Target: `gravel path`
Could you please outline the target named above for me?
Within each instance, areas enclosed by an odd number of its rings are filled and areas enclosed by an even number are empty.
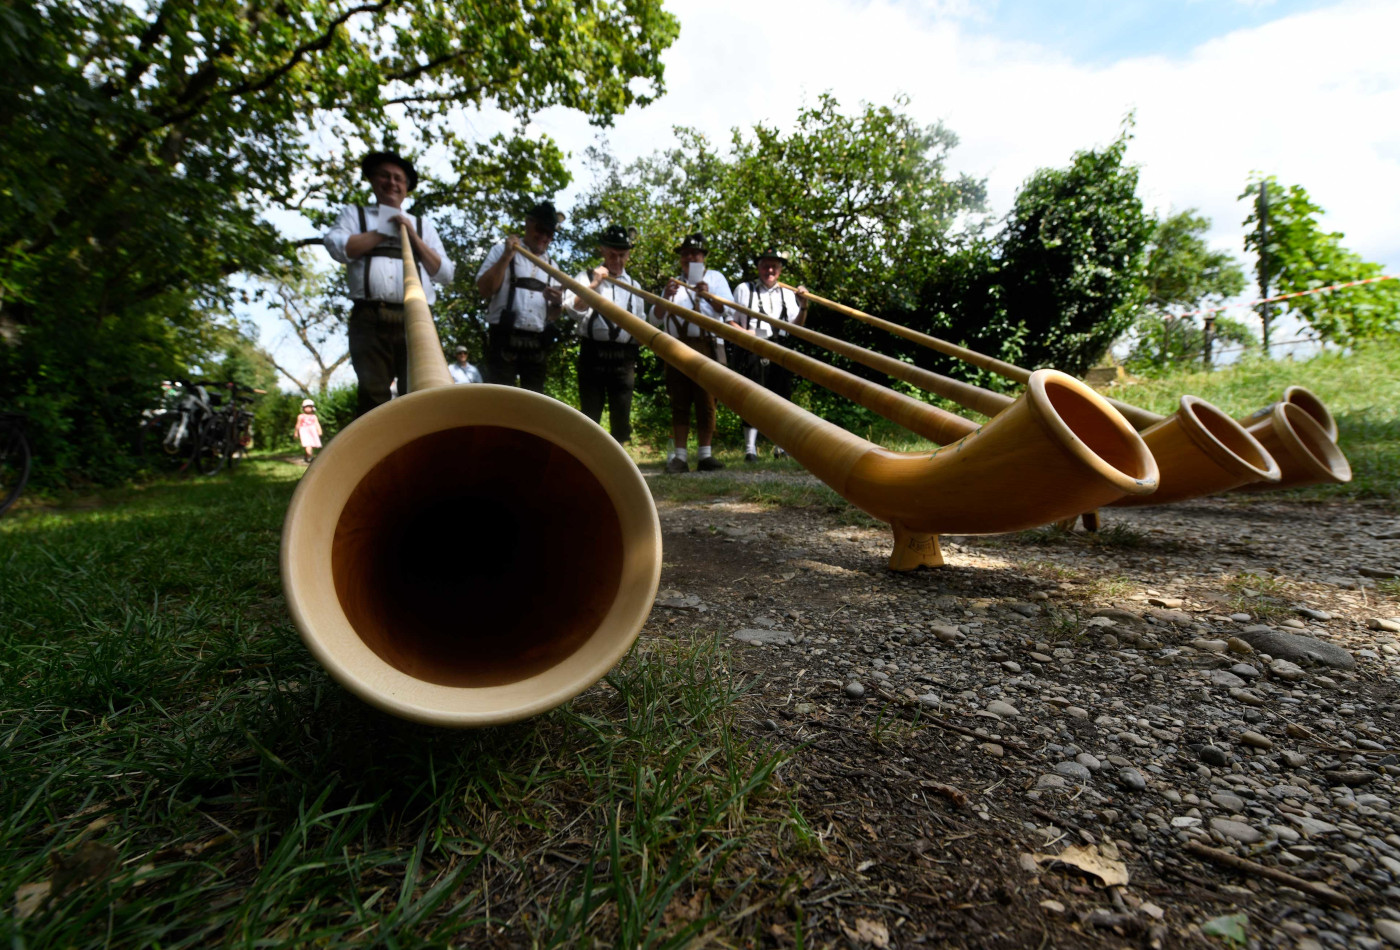
[[[755,678],[743,719],[754,735],[792,751],[782,772],[825,856],[803,884],[809,938],[864,945],[1022,946],[1222,945],[1218,932],[1235,932],[1251,945],[1306,948],[1400,946],[1400,734],[1395,701],[1400,689],[1400,516],[1383,506],[1308,504],[1244,496],[1154,509],[1107,511],[1100,536],[1044,530],[1001,538],[944,538],[948,567],[906,575],[885,571],[886,531],[842,510],[760,508],[725,500],[661,505],[667,562],[651,635],[725,635],[736,667]]]

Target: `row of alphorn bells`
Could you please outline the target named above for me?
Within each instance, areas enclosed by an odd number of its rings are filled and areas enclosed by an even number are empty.
[[[453,386],[405,235],[404,285],[410,392],[352,422],[331,441],[297,487],[284,526],[280,566],[290,612],[310,651],[335,679],[358,697],[394,715],[439,726],[472,727],[515,721],[551,709],[597,682],[630,649],[652,608],[662,566],[659,518],[644,478],[625,451],[601,428],[575,410],[545,396],[501,385]],[[619,307],[523,248],[519,252],[759,429],[849,502],[892,526],[895,542],[889,565],[897,571],[942,563],[938,534],[1007,532],[1049,523],[1108,505],[1151,499],[1173,485],[1176,498],[1191,496],[1184,486],[1221,482],[1188,469],[1186,445],[1207,442],[1198,454],[1215,461],[1258,446],[1243,462],[1256,481],[1281,481],[1280,467],[1255,437],[1200,401],[1184,397],[1179,422],[1157,420],[1141,436],[1123,415],[1080,381],[1054,370],[1022,371],[1025,392],[1015,400],[938,376],[800,327],[784,330],[991,417],[980,425],[649,294],[647,299],[890,419],[940,446],[929,452],[897,453],[869,443],[795,406]],[[443,513],[470,511],[478,540],[464,547],[441,532]],[[1249,432],[1280,416],[1307,434],[1307,410],[1264,409]]]

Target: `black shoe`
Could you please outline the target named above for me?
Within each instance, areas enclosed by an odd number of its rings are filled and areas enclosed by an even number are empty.
[[[782,448],[776,445],[773,450],[773,456],[775,459],[787,457],[788,453]]]
[[[712,456],[699,459],[697,465],[697,469],[701,471],[711,471],[723,469],[725,465],[717,459]]]
[[[665,470],[667,474],[677,474],[689,472],[689,467],[687,461],[678,457],[672,457],[667,463]]]
[[[744,459],[745,463],[756,463],[759,459],[757,454],[753,452],[746,452]]]

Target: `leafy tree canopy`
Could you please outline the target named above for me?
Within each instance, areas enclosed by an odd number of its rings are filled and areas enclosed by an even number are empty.
[[[452,172],[453,188],[426,180],[415,195],[420,208],[471,206],[475,188],[493,195],[482,214],[565,180],[560,149],[547,139],[504,136],[473,142],[452,113],[462,107],[495,105],[522,120],[551,104],[577,109],[601,126],[632,104],[645,104],[663,92],[661,54],[677,36],[678,22],[655,0],[500,2],[369,0],[23,0],[0,6],[0,134],[7,145],[0,159],[0,295],[5,345],[0,347],[0,402],[32,412],[41,481],[73,468],[92,474],[120,454],[117,438],[161,378],[174,375],[212,345],[206,314],[231,300],[226,278],[236,272],[266,273],[289,251],[261,215],[271,207],[314,210],[367,192],[345,192],[368,145],[426,149]]]
[[[1180,315],[1210,307],[1242,292],[1247,284],[1243,269],[1229,253],[1211,250],[1205,239],[1212,222],[1190,208],[1156,220],[1147,254],[1144,281],[1144,311],[1133,324],[1133,347],[1128,360],[1138,369],[1167,367],[1185,360],[1204,359],[1207,335],[1204,318]],[[1254,339],[1247,326],[1230,318],[1218,317],[1212,321],[1211,338],[1224,342],[1247,343]]]
[[[646,287],[657,288],[677,270],[675,247],[686,233],[700,229],[711,242],[707,262],[734,282],[755,277],[755,255],[771,244],[790,251],[784,281],[807,284],[816,293],[875,312],[903,311],[940,254],[957,243],[952,233],[963,216],[983,209],[984,183],[945,172],[948,155],[958,139],[941,125],[921,125],[902,111],[907,100],[897,99],[892,106],[865,105],[847,113],[829,93],[799,111],[790,134],[765,125],[733,130],[727,148],[722,150],[695,129],[677,128],[677,145],[623,167],[601,149],[591,153],[595,183],[580,199],[573,215],[575,240],[584,257],[592,254],[591,237],[611,222],[638,227],[641,233],[629,271]],[[813,308],[808,325],[890,351],[900,351],[903,341]],[[816,407],[835,417],[845,410],[824,403],[825,393],[812,392]],[[660,383],[644,374],[639,390]]]
[[[1001,228],[992,238],[978,238],[940,260],[920,292],[920,318],[931,326],[929,332],[961,342],[975,350],[1026,366],[1052,366],[1077,375],[1091,366],[1130,325],[1144,297],[1143,269],[1152,223],[1136,193],[1138,170],[1123,160],[1130,135],[1127,129],[1109,147],[1077,153],[1068,168],[1038,170],[1023,186]],[[957,364],[924,357],[952,373]]]
[[[1239,198],[1250,201],[1250,212],[1243,223],[1246,228],[1245,249],[1257,255],[1256,274],[1275,296],[1382,276],[1382,266],[1368,261],[1342,246],[1343,233],[1322,231],[1319,220],[1324,210],[1312,201],[1305,189],[1298,185],[1280,187],[1273,176],[1253,178]],[[1373,284],[1299,297],[1272,306],[1288,310],[1313,329],[1321,339],[1343,345],[1400,332],[1400,281],[1384,281]],[[1267,227],[1261,240],[1258,197],[1261,185],[1267,185],[1268,211]]]

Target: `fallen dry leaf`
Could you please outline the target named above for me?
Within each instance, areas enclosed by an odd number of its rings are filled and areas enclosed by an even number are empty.
[[[840,927],[849,939],[883,949],[889,947],[889,935],[888,930],[882,923],[862,918],[857,918],[854,930],[842,922]]]
[[[1127,867],[1123,862],[1110,858],[1094,846],[1075,846],[1068,847],[1058,855],[1038,853],[1032,856],[1039,866],[1061,864],[1070,866],[1087,874],[1100,879],[1105,886],[1126,885],[1130,879]]]
[[[45,881],[36,883],[22,885],[16,890],[14,915],[16,920],[23,920],[33,915],[49,897],[51,890],[51,882]]]

